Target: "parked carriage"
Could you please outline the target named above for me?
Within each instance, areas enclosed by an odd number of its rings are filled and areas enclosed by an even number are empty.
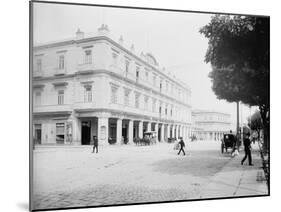
[[[221,144],[221,153],[227,152],[228,148],[231,148],[232,150],[233,151],[236,145],[236,136],[234,134],[228,133],[230,134],[224,134]]]
[[[149,145],[154,144],[156,143],[156,139],[157,133],[154,131],[147,131],[146,133],[145,131],[143,138],[137,138],[139,137],[134,138],[134,143],[137,145]]]

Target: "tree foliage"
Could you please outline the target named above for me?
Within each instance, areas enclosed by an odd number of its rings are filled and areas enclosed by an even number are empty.
[[[211,18],[211,22],[199,30],[208,40],[208,48],[205,57],[205,62],[211,64],[212,70],[209,75],[212,81],[212,88],[218,99],[224,99],[230,102],[236,102],[240,101],[246,104],[259,107],[264,129],[265,137],[265,144],[267,149],[268,134],[269,130],[269,17],[263,17],[245,16],[237,15],[233,16],[227,15],[216,15]]]
[[[205,58],[205,62],[212,64],[212,70],[209,75],[213,83],[212,89],[219,99],[224,99],[231,102],[241,101],[246,104],[259,106],[268,107],[269,103],[269,23],[269,19],[265,17],[217,15],[216,15],[212,17],[212,18],[209,24],[200,29],[200,33],[204,34],[209,41],[209,44]]]
[[[261,116],[259,111],[256,111],[253,115],[248,118],[248,126],[251,128],[249,129],[259,132],[262,128],[263,130],[263,126]]]

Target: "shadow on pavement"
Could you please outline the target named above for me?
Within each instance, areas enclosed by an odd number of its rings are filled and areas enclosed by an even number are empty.
[[[179,155],[175,155],[175,158],[162,160],[158,162],[150,164],[154,167],[154,171],[168,174],[172,175],[183,174],[203,177],[212,176],[222,169],[230,160],[231,157],[230,154],[222,154],[216,150],[211,150],[213,151],[207,150],[209,151],[198,151],[190,153],[187,152],[186,156]]]

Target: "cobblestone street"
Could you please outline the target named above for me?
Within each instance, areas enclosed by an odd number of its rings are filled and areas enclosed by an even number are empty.
[[[101,147],[98,154],[91,153],[91,147],[40,148],[35,150],[34,155],[34,204],[35,209],[68,207],[91,206],[165,201],[182,200],[202,198],[202,191],[222,169],[232,161],[230,154],[220,154],[220,142],[210,141],[199,141],[187,143],[187,156],[178,155],[173,148],[173,144],[159,144],[151,146],[137,146],[133,145],[123,146],[115,146]],[[241,164],[238,162],[231,166],[231,170],[241,169]],[[204,192],[203,198],[208,198],[208,193]],[[252,169],[246,166],[242,169]],[[231,177],[231,173],[227,176]]]

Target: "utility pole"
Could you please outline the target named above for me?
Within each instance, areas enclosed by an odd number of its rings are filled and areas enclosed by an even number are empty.
[[[240,130],[241,128],[240,133],[240,137],[241,141],[243,141],[244,131],[244,127],[243,114],[242,116],[243,112],[243,104],[240,104]]]
[[[240,143],[239,130],[239,101],[236,102],[237,106],[237,119],[236,134],[237,140],[238,142],[238,138]]]
[[[252,123],[252,119],[251,121],[252,118],[251,115],[252,117],[251,110],[251,105],[249,105],[250,113],[250,133],[251,131],[252,124],[251,126]]]

